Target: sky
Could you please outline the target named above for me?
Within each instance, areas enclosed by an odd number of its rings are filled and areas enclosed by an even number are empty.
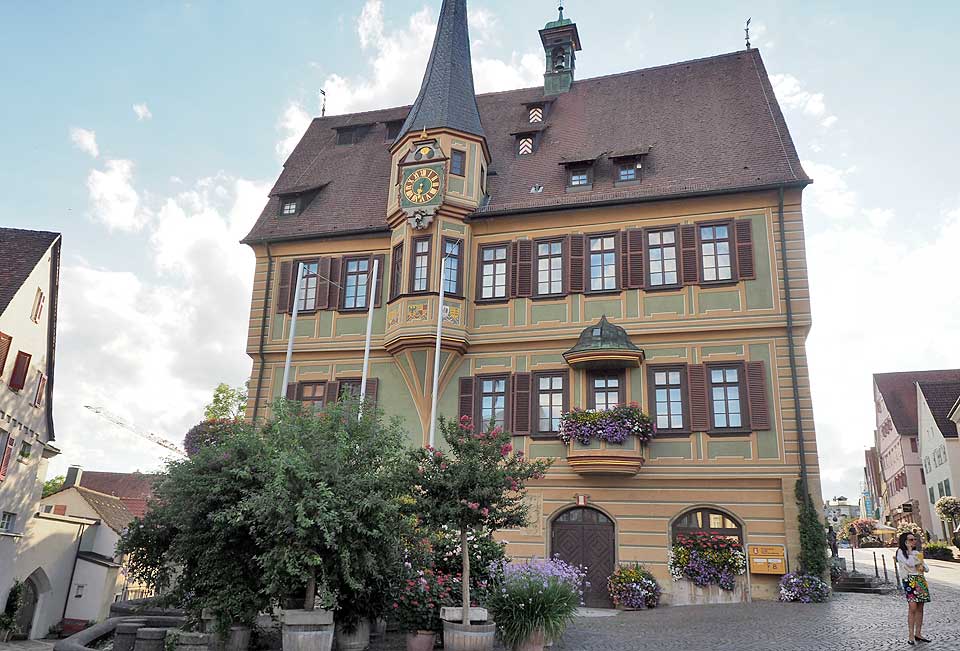
[[[327,91],[327,114],[409,104],[417,96],[441,0],[386,0],[261,3],[229,2],[0,3],[0,225],[59,231],[64,235],[55,399],[57,443],[64,452],[51,463],[51,476],[76,463],[89,469],[123,471],[158,469],[166,451],[88,412],[83,405],[102,406],[140,428],[180,442],[219,382],[242,385],[252,365],[244,350],[254,263],[252,252],[239,243],[260,212],[283,161],[321,107],[319,89]],[[814,326],[807,342],[824,496],[856,496],[862,476],[863,452],[873,437],[872,372],[960,367],[960,287],[955,256],[960,254],[960,188],[953,165],[960,139],[954,124],[960,101],[960,39],[954,38],[960,7],[958,3],[828,2],[646,2],[639,4],[569,1],[565,13],[577,22],[584,50],[578,54],[578,79],[719,54],[744,48],[743,22],[750,16],[752,45],[760,49],[806,171],[816,181],[803,195]],[[544,61],[537,30],[557,16],[554,2],[469,1],[474,73],[478,92],[541,85]]]

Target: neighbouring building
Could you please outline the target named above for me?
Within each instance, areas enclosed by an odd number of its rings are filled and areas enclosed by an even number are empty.
[[[668,550],[678,533],[698,530],[736,537],[748,545],[785,546],[787,568],[796,570],[799,545],[795,485],[804,476],[815,504],[822,504],[805,343],[811,323],[801,207],[802,189],[810,182],[801,165],[759,53],[755,49],[591,79],[574,79],[581,43],[578,26],[563,15],[540,30],[546,69],[543,86],[481,95],[474,93],[465,1],[445,0],[419,95],[414,105],[314,119],[288,160],[256,225],[244,240],[257,254],[248,348],[253,364],[247,418],[264,419],[274,399],[285,396],[320,407],[359,390],[368,307],[374,304],[368,396],[405,425],[412,446],[429,442],[436,320],[442,318],[438,413],[503,425],[528,457],[556,459],[549,474],[528,492],[531,520],[527,529],[501,532],[515,558],[558,555],[590,567],[589,605],[607,604],[606,579],[617,562],[641,561],[657,575],[674,604],[689,598],[667,573]],[[563,444],[558,437],[562,414],[573,409],[606,409],[628,402],[637,402],[658,421],[659,433],[649,445]],[[777,575],[750,573],[741,578],[737,598],[776,598]],[[298,308],[290,383],[282,386],[284,360],[294,305]],[[299,294],[294,290],[299,262],[306,270]]]
[[[851,518],[855,519],[860,517],[861,511],[859,504],[852,504],[846,499],[834,499],[825,501],[823,505],[824,514],[830,524],[836,525],[846,518]]]
[[[143,517],[147,511],[147,505],[153,494],[153,488],[157,475],[135,472],[129,473],[94,471],[84,470],[78,466],[71,466],[68,471],[66,484],[78,486],[89,490],[119,498],[130,513],[135,517]]]
[[[883,483],[881,477],[878,452],[875,445],[865,451],[865,460],[863,490],[861,496],[861,512],[863,516],[881,520],[883,511],[883,498],[881,488]]]
[[[873,374],[873,386],[876,417],[877,438],[884,495],[884,520],[895,526],[903,522],[915,522],[933,534],[940,524],[930,519],[930,499],[920,453],[918,434],[918,382],[960,382],[960,370],[934,370],[924,371],[884,373]]]
[[[951,541],[953,532],[953,523],[941,521],[935,507],[938,498],[954,495],[958,488],[957,480],[960,476],[960,440],[956,423],[948,417],[960,397],[960,380],[952,382],[918,382],[916,386],[917,391],[919,451],[922,462],[929,502],[930,525],[929,530],[934,537],[941,540]]]
[[[61,236],[56,233],[0,228],[0,604],[6,603],[7,594],[15,579],[25,580],[27,601],[42,599],[49,582],[21,557],[25,547],[24,532],[37,509],[49,459],[60,452],[54,445],[55,436],[52,407],[59,283]]]

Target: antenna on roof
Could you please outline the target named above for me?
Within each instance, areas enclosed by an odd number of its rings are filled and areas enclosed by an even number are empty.
[[[321,117],[325,117],[326,103],[326,93],[323,88],[318,90],[323,98],[321,113]]]
[[[744,28],[745,33],[746,49],[749,50],[751,49],[750,36],[750,31],[749,29],[751,21],[750,16],[746,21],[745,30]]]

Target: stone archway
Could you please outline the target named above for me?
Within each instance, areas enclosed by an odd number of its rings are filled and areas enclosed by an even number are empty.
[[[566,510],[554,519],[551,528],[551,552],[566,562],[587,567],[587,581],[591,584],[584,592],[584,604],[589,607],[602,608],[612,607],[607,588],[607,579],[613,573],[616,563],[616,536],[614,522],[606,515],[597,509],[586,507],[577,507]]]
[[[24,580],[24,589],[22,605],[16,616],[17,628],[16,637],[20,639],[33,639],[42,638],[47,631],[39,631],[35,630],[37,622],[40,618],[44,607],[49,601],[49,597],[52,592],[52,586],[44,570],[39,567]]]

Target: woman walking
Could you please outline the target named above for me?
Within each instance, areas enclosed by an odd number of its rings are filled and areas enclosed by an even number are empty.
[[[898,540],[899,546],[896,557],[900,572],[903,577],[902,583],[908,604],[908,644],[914,645],[915,641],[931,642],[921,635],[923,620],[924,604],[930,602],[930,595],[928,585],[924,575],[930,569],[924,562],[918,538],[914,533],[905,532],[900,535]]]

